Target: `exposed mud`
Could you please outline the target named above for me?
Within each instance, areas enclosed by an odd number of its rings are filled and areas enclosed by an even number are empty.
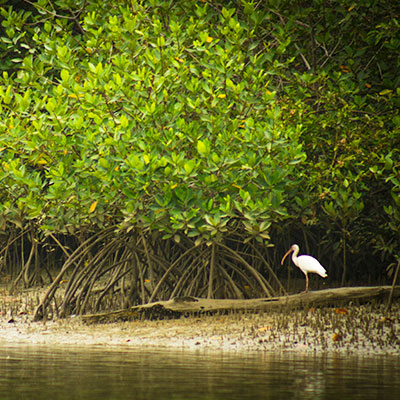
[[[23,343],[42,344],[121,346],[139,346],[163,348],[197,348],[236,351],[291,351],[324,353],[331,352],[370,354],[400,354],[400,302],[396,302],[389,313],[385,313],[385,305],[377,303],[343,308],[311,308],[303,310],[266,313],[232,313],[228,315],[218,315],[154,321],[136,321],[97,325],[85,325],[78,316],[54,321],[32,322],[32,315],[36,300],[36,292],[22,292],[12,296],[3,291],[0,294],[0,345]]]

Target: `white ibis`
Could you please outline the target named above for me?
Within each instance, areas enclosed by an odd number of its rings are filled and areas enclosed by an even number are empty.
[[[299,247],[297,244],[293,244],[290,248],[286,253],[282,259],[281,264],[282,266],[286,257],[292,252],[293,252],[292,256],[292,260],[295,265],[300,268],[301,271],[305,274],[306,280],[306,287],[305,292],[308,292],[309,282],[308,273],[315,273],[319,275],[324,278],[327,277],[326,269],[320,264],[318,260],[311,256],[307,255],[303,255],[296,257],[299,251]]]

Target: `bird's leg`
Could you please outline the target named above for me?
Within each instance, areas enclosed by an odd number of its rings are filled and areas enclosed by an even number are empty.
[[[304,275],[306,276],[306,287],[305,292],[307,293],[309,290],[309,281],[308,274]]]

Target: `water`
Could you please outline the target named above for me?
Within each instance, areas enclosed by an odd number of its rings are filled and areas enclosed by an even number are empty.
[[[374,357],[301,355],[293,353],[231,353],[198,351],[126,349],[94,347],[18,346],[12,347],[0,347],[0,399],[34,400],[39,399],[136,399],[183,399],[187,400],[202,399],[323,399],[400,399],[400,356],[378,356]]]

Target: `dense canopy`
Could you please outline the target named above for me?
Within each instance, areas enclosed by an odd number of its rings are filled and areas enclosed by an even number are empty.
[[[63,267],[56,284],[72,269],[64,307],[87,307],[86,296],[103,279],[105,284],[95,306],[99,307],[104,296],[117,292],[132,303],[181,294],[240,297],[282,290],[277,261],[287,247],[296,241],[304,251],[319,256],[334,284],[387,279],[400,259],[400,107],[400,7],[389,1],[367,1],[353,6],[343,1],[315,2],[307,7],[288,1],[96,1],[42,0],[0,5],[0,232],[1,272],[27,285],[45,280]]]

